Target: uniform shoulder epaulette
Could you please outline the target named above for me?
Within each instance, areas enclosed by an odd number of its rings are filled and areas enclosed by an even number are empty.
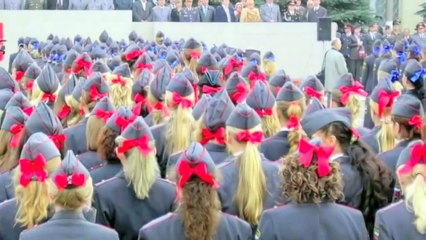
[[[101,162],[100,164],[93,166],[88,169],[89,171],[90,172],[94,170],[98,169],[104,166],[103,162],[102,164]]]
[[[173,157],[183,153],[183,151],[178,151],[180,152],[176,152],[169,155],[169,157]]]
[[[165,215],[153,220],[147,224],[142,227],[142,229],[146,229],[152,227],[169,219],[173,218],[176,214],[172,213],[169,213]]]
[[[115,176],[115,177],[110,178],[105,180],[102,180],[102,181],[95,184],[95,187],[99,187],[103,185],[104,184],[111,182],[118,179],[119,178]]]

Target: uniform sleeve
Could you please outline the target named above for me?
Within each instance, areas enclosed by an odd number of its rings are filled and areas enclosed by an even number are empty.
[[[262,5],[260,8],[260,14],[263,22],[267,22],[269,20],[265,18],[265,9]]]
[[[268,212],[264,212],[261,217],[261,219],[257,230],[255,234],[255,240],[272,240],[276,239],[275,236],[273,222],[271,217]]]
[[[98,190],[97,192],[95,188],[94,200],[94,204],[93,204],[97,211],[96,214],[96,223],[101,224],[105,226],[110,226],[110,224],[105,215],[105,208],[103,205],[101,197],[99,195]]]
[[[392,239],[389,233],[386,228],[385,224],[383,220],[382,215],[379,211],[376,215],[375,222],[373,239],[376,240],[390,240]]]

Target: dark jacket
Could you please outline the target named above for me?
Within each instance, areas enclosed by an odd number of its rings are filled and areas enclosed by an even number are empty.
[[[364,86],[366,91],[370,94],[374,88],[375,87],[374,76],[374,65],[376,58],[376,56],[372,54],[368,56],[367,56],[364,61],[362,71],[361,82]]]
[[[154,6],[152,2],[151,1],[147,1],[145,10],[144,8],[143,10],[143,6],[142,4],[139,0],[133,3],[132,12],[133,18],[133,22],[150,21],[152,21],[152,10]]]
[[[62,0],[63,4],[61,7],[58,7],[58,2],[60,1],[56,0],[47,0],[47,9],[52,10],[67,10],[69,7],[69,0]]]
[[[131,0],[114,0],[114,6],[115,10],[131,10],[132,8],[133,2],[135,1]]]
[[[172,8],[171,15],[171,21],[174,22],[180,22],[180,15],[181,11],[180,13],[175,7],[173,10]]]
[[[100,167],[93,169],[90,173],[90,174],[92,178],[93,184],[95,184],[111,178],[115,176],[122,170],[122,166],[120,161],[118,160],[110,160],[112,161],[108,161]]]
[[[227,16],[224,9],[222,5],[220,5],[217,7],[216,8],[214,16],[214,21],[217,22],[228,22]],[[230,4],[228,7],[231,20],[231,22],[236,22],[236,18],[234,13],[234,9]]]
[[[341,47],[340,51],[343,55],[345,58],[349,58],[350,54],[350,50],[351,38],[352,35],[348,36],[344,33],[342,33],[340,37],[341,43],[342,43],[342,47]]]
[[[318,22],[319,20],[319,18],[327,17],[327,11],[324,7],[320,6],[319,5],[319,9],[316,11],[313,9],[308,10],[308,14],[307,21],[310,22]]]
[[[91,151],[87,151],[80,154],[77,157],[84,166],[90,171],[92,171],[96,169],[101,167],[103,164],[103,163],[99,157],[100,156],[96,153],[98,152]]]
[[[84,119],[83,119],[77,124],[71,127],[64,130],[64,134],[66,135],[66,145],[68,150],[72,150],[76,155],[87,151],[86,131],[86,127],[88,119],[86,116]]]
[[[10,171],[9,171],[2,173],[0,176],[0,203],[2,203],[4,201],[11,199],[15,197],[15,193],[13,184],[12,179],[12,172]]]
[[[278,160],[287,154],[288,154],[290,146],[289,145],[288,140],[288,136],[289,132],[287,131],[280,131],[275,135],[269,138],[265,139],[262,143],[260,148],[266,159],[273,161],[277,161]]]

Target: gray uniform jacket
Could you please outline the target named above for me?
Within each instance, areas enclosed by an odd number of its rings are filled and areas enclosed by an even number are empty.
[[[87,10],[114,10],[114,7],[113,0],[91,0],[88,5]]]
[[[272,4],[271,8],[268,4],[263,4],[260,8],[260,15],[264,23],[265,22],[281,22],[281,15],[279,6],[276,4]]]
[[[9,199],[11,199],[15,197],[15,193],[13,184],[12,179],[12,172],[10,171],[8,171],[1,174],[0,175],[0,203]]]
[[[50,239],[73,240],[79,239],[90,240],[118,240],[118,234],[113,230],[90,222],[85,219],[83,213],[79,212],[65,211],[56,212],[50,220],[43,224],[25,231],[21,233],[19,240],[41,240]]]
[[[185,8],[182,9],[180,18],[180,22],[199,22],[201,21],[199,12],[198,8],[192,8],[190,9],[185,7]]]
[[[72,10],[86,10],[90,1],[91,0],[70,0],[69,5],[69,9]]]
[[[344,56],[338,51],[334,49],[330,49],[326,54],[325,61],[324,67],[325,65],[325,87],[327,91],[331,91],[335,88],[337,80],[344,74],[348,72],[348,71]]]
[[[25,0],[0,0],[0,9],[15,10],[20,10],[24,9],[25,4]]]
[[[333,203],[309,204],[297,204],[291,203],[281,207],[268,210],[264,212],[261,218],[258,230],[256,234],[256,239],[267,240],[357,240],[368,240],[369,238],[361,211]]]
[[[152,21],[155,22],[166,22],[171,21],[171,9],[169,6],[165,6],[161,7],[159,6],[157,6],[153,8],[152,13]]]
[[[199,7],[200,18],[201,22],[213,22],[214,20],[215,8],[211,6],[205,6],[203,5]]]

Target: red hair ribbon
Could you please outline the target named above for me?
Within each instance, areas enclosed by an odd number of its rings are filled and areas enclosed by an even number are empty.
[[[418,129],[420,130],[423,126],[423,122],[421,116],[417,114],[415,115],[413,115],[408,122],[408,123],[410,126],[414,126]]]
[[[145,69],[152,70],[152,65],[150,64],[146,64],[142,62],[138,62],[137,67],[136,65],[137,69],[139,69],[141,71]]]
[[[61,149],[63,144],[66,140],[66,135],[62,134],[57,134],[59,135],[49,135],[50,140],[51,139],[58,149]]]
[[[253,71],[248,74],[248,78],[251,82],[250,85],[252,89],[255,85],[257,81],[260,81],[266,84],[267,83],[266,79],[266,75],[262,73],[259,73],[257,74]]]
[[[203,128],[202,131],[202,138],[200,142],[203,146],[211,140],[215,140],[220,144],[225,144],[224,137],[225,139],[225,128],[221,127],[214,131],[209,130],[211,129]]]
[[[237,103],[240,103],[244,101],[247,95],[247,90],[245,86],[242,82],[239,82],[236,86],[236,90],[231,96],[232,100]]]
[[[234,70],[236,68],[239,73],[243,65],[243,62],[241,61],[236,60],[234,57],[231,57],[228,63],[223,70],[224,74],[227,76],[231,74]]]
[[[28,107],[21,110],[28,116],[30,116],[32,113],[34,109],[32,106],[30,107]]]
[[[202,89],[202,93],[205,94],[211,95],[219,92],[224,88],[222,87],[211,87],[207,85],[203,85]]]
[[[21,81],[24,76],[25,72],[23,71],[17,70],[19,71],[16,71],[15,75],[15,79],[17,82]]]
[[[192,107],[192,101],[184,98],[179,93],[175,92],[173,92],[172,98],[173,106],[175,107],[179,105],[183,108],[188,108]]]
[[[118,73],[116,79],[115,77],[112,81],[113,84],[120,84],[122,86],[126,85],[126,80],[120,77],[122,76]]]
[[[275,87],[276,91],[276,95],[277,97],[279,93],[282,88],[282,87],[276,86],[278,87]]]
[[[128,126],[129,125],[136,119],[136,115],[135,117],[134,115],[128,119],[125,118],[119,115],[118,115],[115,121],[115,124],[119,126],[120,126],[121,130],[121,132],[125,130]]]
[[[360,139],[361,137],[360,133],[358,132],[359,131],[353,128],[351,130],[352,134],[356,139]]]
[[[153,109],[158,110],[163,110],[164,108],[164,104],[162,102],[158,101],[153,105]]]
[[[98,118],[102,119],[104,123],[106,123],[108,119],[112,116],[114,112],[112,111],[108,111],[98,108],[95,112],[95,116]]]
[[[135,112],[137,112],[136,116],[137,115],[139,115],[141,111],[143,105],[147,107],[149,113],[150,112],[152,111],[152,107],[145,97],[139,93],[137,93],[134,98],[134,102],[136,103],[134,107]]]
[[[146,100],[146,98],[142,95],[140,93],[136,93],[138,94],[135,94],[134,101],[136,103],[145,102]]]
[[[200,58],[201,54],[199,51],[195,50],[190,50],[189,53],[190,58],[192,58],[196,59]]]
[[[137,50],[134,50],[126,54],[125,53],[125,57],[126,61],[130,61],[135,59],[141,56],[144,52],[140,50],[136,49]]]
[[[71,68],[67,68],[66,70],[65,68],[65,71],[67,74],[71,74],[72,73],[72,69]]]
[[[379,92],[378,97],[378,114],[380,118],[383,114],[385,108],[388,107],[392,107],[393,104],[395,100],[399,95],[399,93],[398,91],[394,91],[390,93],[389,93],[383,89],[382,88]]]
[[[35,157],[34,161],[27,159],[20,159],[19,162],[20,170],[21,174],[20,179],[20,185],[24,187],[27,187],[30,183],[30,182],[34,180],[36,181],[43,182],[47,179],[48,175],[47,171],[43,168],[46,166],[47,162],[44,156],[40,153]]]
[[[407,163],[403,165],[403,167],[397,171],[401,174],[410,174],[416,165],[421,163],[426,164],[426,145],[424,141],[423,144],[418,144],[414,145],[411,151],[411,157],[407,162]]]
[[[256,109],[255,111],[259,116],[259,117],[263,118],[265,116],[271,116],[273,113],[272,108],[267,108],[263,109]]]
[[[62,120],[63,119],[67,117],[68,117],[71,112],[72,109],[70,109],[72,108],[66,105],[64,105],[61,110],[60,110],[58,114],[58,118]]]
[[[93,85],[90,87],[89,96],[91,100],[92,101],[96,101],[108,95],[105,93],[100,93],[97,87],[95,86],[97,85]]]
[[[317,91],[313,88],[309,86],[308,86],[306,87],[305,88],[305,94],[310,97],[314,97],[318,99],[319,99],[323,96],[322,95],[319,91]]]
[[[319,177],[323,177],[329,175],[331,171],[331,168],[329,164],[329,159],[332,154],[334,150],[333,147],[317,146],[310,143],[306,139],[301,139],[299,143],[299,160],[302,165],[307,169],[311,164],[315,153],[317,160],[317,172]]]
[[[364,97],[368,96],[368,94],[365,90],[364,92],[364,87],[359,81],[355,81],[353,86],[343,86],[339,88],[339,89],[342,94],[341,99],[340,97],[340,101],[344,106],[348,102],[350,95],[353,94],[359,95]]]
[[[198,85],[197,83],[193,83],[192,85],[194,93],[194,101],[195,103],[198,102],[198,93],[199,95]]]
[[[196,176],[201,180],[214,188],[219,188],[219,184],[216,181],[211,173],[209,173],[206,163],[202,162],[195,165],[196,166],[191,166],[191,164],[187,161],[180,161],[179,166],[178,164],[177,171],[180,176],[181,176],[177,184],[177,195],[179,198],[181,190],[185,185],[191,178],[192,176]]]
[[[293,115],[291,115],[288,120],[287,124],[287,128],[289,129],[293,129],[298,130],[300,128],[300,124],[299,119],[297,116]]]
[[[141,151],[142,155],[147,156],[152,150],[152,149],[149,145],[149,139],[148,135],[144,135],[139,138],[135,139],[128,139],[123,141],[121,145],[117,148],[117,152],[122,154],[127,152],[132,149],[136,147]]]
[[[56,98],[56,96],[54,94],[50,93],[43,93],[42,97],[42,101],[46,101],[46,100],[50,102],[55,102]]]
[[[34,85],[34,81],[32,80],[28,80],[26,84],[26,88],[29,90],[32,90]]]
[[[261,131],[256,131],[252,133],[248,130],[244,130],[236,134],[236,137],[237,141],[242,142],[249,142],[254,144],[258,143],[261,143],[263,139],[263,132]]]
[[[208,71],[208,68],[206,66],[202,66],[201,69],[201,73],[204,74]]]
[[[18,123],[11,125],[10,131],[13,135],[10,142],[10,146],[13,148],[17,148],[24,132],[24,125],[19,123]]]
[[[87,75],[89,74],[89,71],[92,65],[92,62],[88,61],[85,61],[83,57],[79,57],[76,61],[76,65],[74,69],[74,73],[78,73],[83,70],[86,76]]]
[[[86,181],[86,176],[82,173],[80,173],[74,172],[72,175],[68,176],[65,174],[59,174],[54,177],[54,182],[59,191],[66,189],[71,186],[75,187],[79,187],[84,185]]]
[[[82,106],[79,111],[80,116],[84,116],[86,113],[84,108]]]

